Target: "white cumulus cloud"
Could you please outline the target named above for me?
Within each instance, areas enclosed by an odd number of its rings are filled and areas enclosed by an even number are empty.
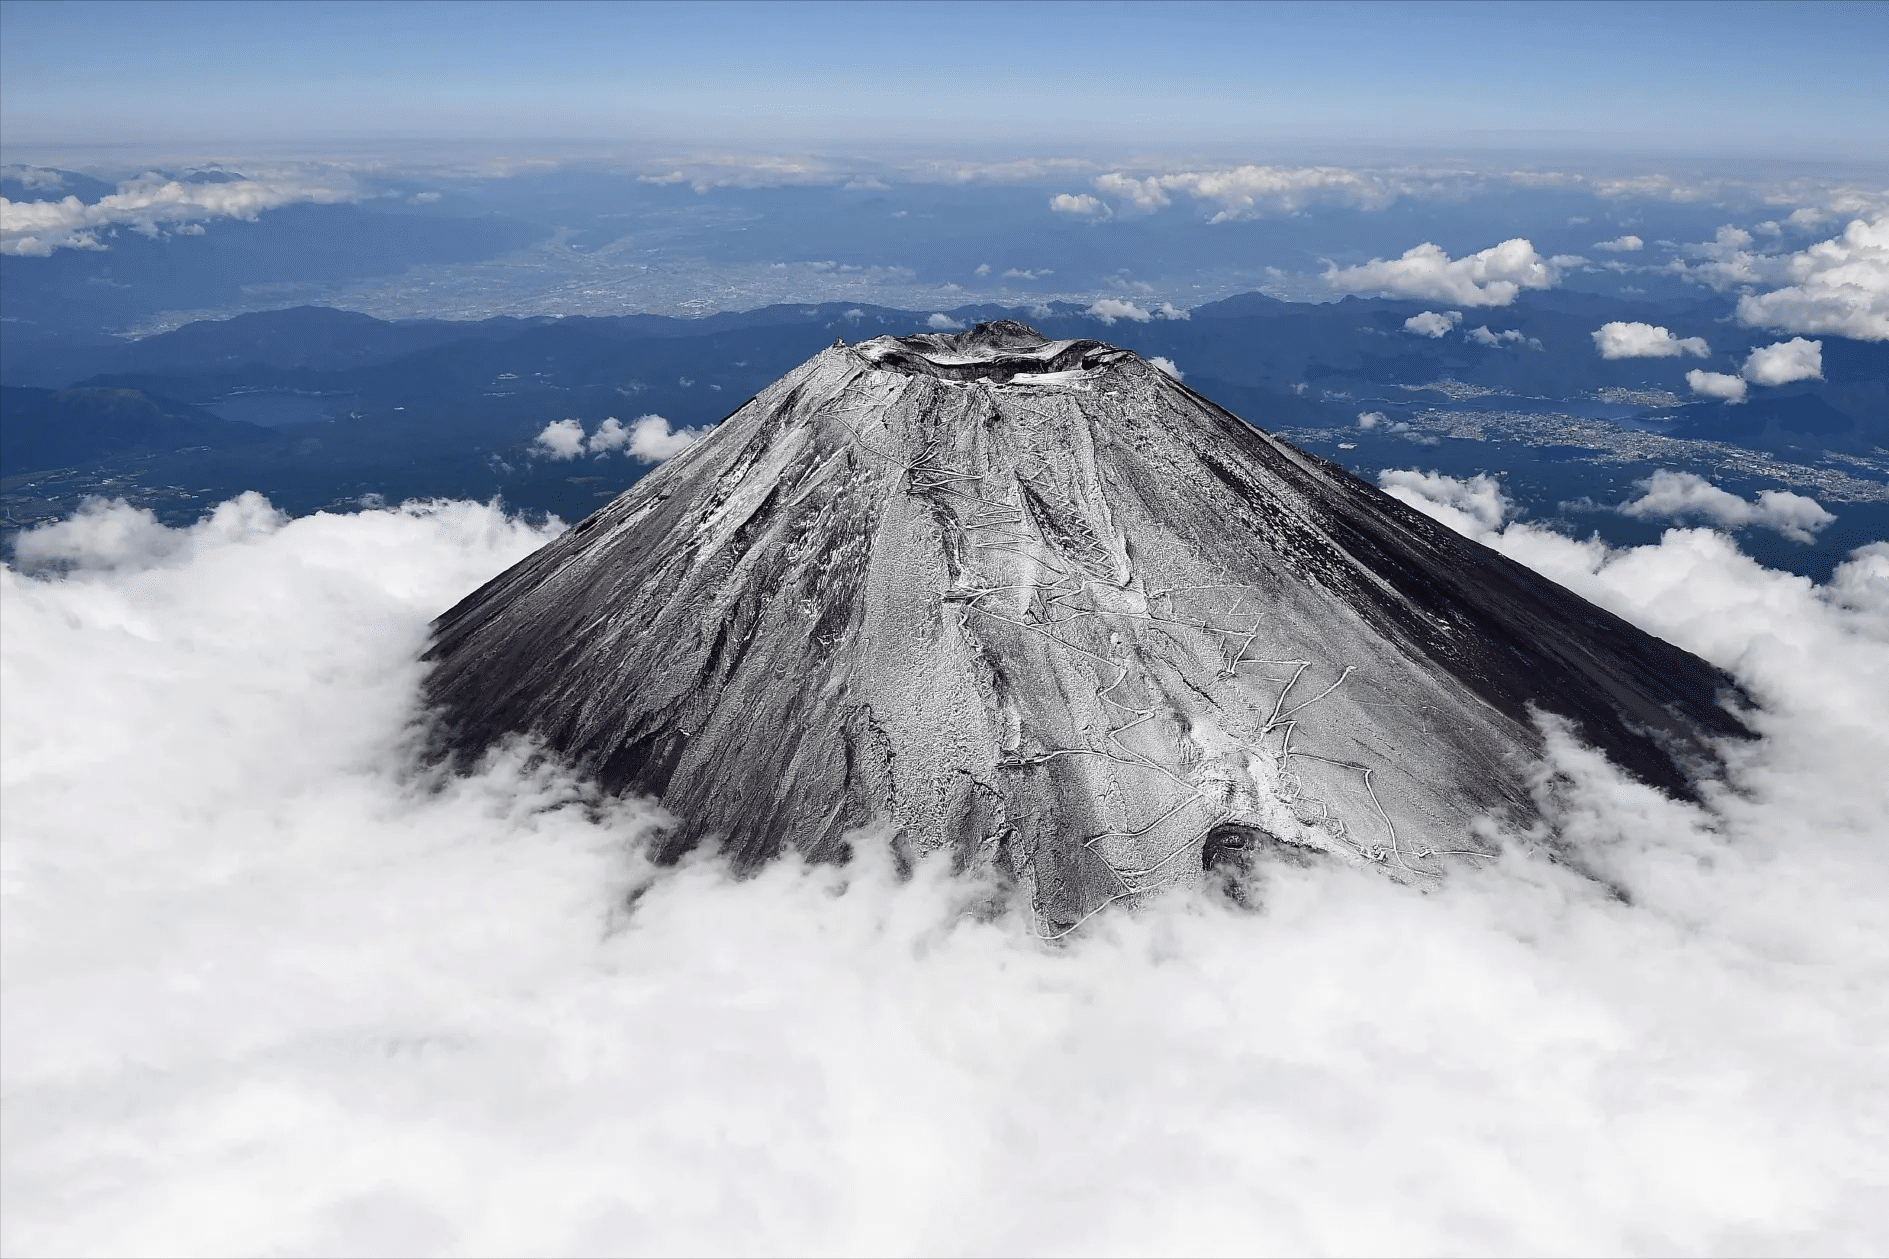
[[[1356,293],[1373,292],[1397,296],[1438,299],[1469,307],[1510,305],[1523,289],[1549,289],[1560,283],[1562,266],[1571,264],[1571,259],[1540,257],[1530,241],[1519,237],[1458,259],[1451,259],[1443,249],[1432,243],[1417,245],[1395,260],[1378,259],[1345,269],[1329,263],[1324,279],[1335,291]]]
[[[1752,350],[1741,370],[1744,379],[1754,384],[1773,386],[1822,376],[1822,343],[1799,337]]]
[[[1853,219],[1841,235],[1780,259],[1766,274],[1788,282],[1772,291],[1745,295],[1738,303],[1738,318],[1746,325],[1790,333],[1830,334],[1871,341],[1889,340],[1889,214],[1871,220]]]
[[[1720,291],[1746,286],[1778,282],[1784,274],[1784,258],[1780,255],[1770,255],[1752,249],[1754,239],[1749,231],[1730,225],[1718,227],[1713,240],[1686,246],[1683,252],[1702,261],[1691,264],[1677,262],[1672,266],[1675,272]]]
[[[1597,243],[1592,247],[1598,250],[1609,252],[1637,252],[1644,249],[1644,240],[1636,235],[1627,234],[1607,241]]]
[[[1406,320],[1403,325],[1404,330],[1414,334],[1431,338],[1439,338],[1461,323],[1463,316],[1460,311],[1448,311],[1444,312],[1424,311]]]
[[[621,450],[642,462],[661,463],[681,453],[709,434],[708,428],[673,429],[669,420],[659,415],[645,414],[627,426],[615,417],[609,417],[587,438],[580,420],[568,419],[552,422],[535,438],[532,447],[534,453],[554,459],[569,460],[584,454],[602,456]]]
[[[1702,519],[1729,529],[1755,526],[1770,529],[1792,540],[1805,543],[1813,542],[1817,533],[1837,519],[1812,498],[1785,491],[1763,490],[1755,500],[1748,500],[1712,484],[1699,475],[1661,469],[1638,484],[1642,496],[1621,505],[1618,510],[1629,517],[1673,520]]]
[[[1170,205],[1170,199],[1163,190],[1161,177],[1139,179],[1116,172],[1098,176],[1092,184],[1099,191],[1117,198],[1136,210],[1147,211]]]
[[[1178,381],[1183,379],[1184,374],[1171,358],[1163,356],[1153,356],[1146,361],[1171,378]]]
[[[1687,354],[1701,358],[1709,357],[1710,349],[1705,340],[1698,337],[1678,338],[1665,327],[1638,322],[1613,321],[1591,333],[1597,349],[1604,359],[1652,358],[1675,357]]]
[[[568,418],[551,422],[538,434],[533,443],[533,452],[553,459],[566,460],[577,458],[585,450],[585,436],[582,422]]]
[[[1740,376],[1694,369],[1686,373],[1687,383],[1693,392],[1702,396],[1721,399],[1733,403],[1742,403],[1746,398],[1748,390],[1746,381]]]
[[[1054,212],[1094,218],[1106,218],[1112,215],[1110,207],[1098,198],[1089,194],[1076,194],[1062,193],[1049,198],[1049,208]]]
[[[669,421],[660,415],[648,414],[638,418],[630,428],[627,445],[630,454],[642,462],[651,463],[662,463],[680,454],[707,436],[711,430],[707,428],[693,428],[673,429]]]
[[[596,432],[592,433],[583,445],[591,454],[602,454],[623,448],[629,444],[632,436],[632,430],[624,425],[617,417],[607,417]],[[658,419],[661,417],[644,417]],[[665,429],[668,422],[664,421]]]
[[[964,329],[963,323],[942,312],[933,312],[927,320],[927,327],[936,331],[955,331]]]
[[[1103,298],[1094,303],[1082,313],[1101,320],[1105,325],[1112,325],[1119,320],[1128,320],[1134,322],[1148,322],[1155,317],[1154,313],[1126,300],[1111,298]]]

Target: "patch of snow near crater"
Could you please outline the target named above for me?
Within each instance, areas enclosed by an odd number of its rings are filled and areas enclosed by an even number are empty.
[[[1040,385],[1076,385],[1089,380],[1096,374],[1093,370],[1083,369],[1071,369],[1067,370],[1038,373],[1017,373],[1012,376],[1010,383],[1015,384]]]

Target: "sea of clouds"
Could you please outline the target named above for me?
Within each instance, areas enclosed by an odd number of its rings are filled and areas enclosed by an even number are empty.
[[[1386,473],[1388,491],[1736,674],[1756,701],[1761,741],[1729,750],[1729,779],[1692,807],[1632,784],[1564,737],[1541,775],[1549,811],[1602,878],[1574,874],[1524,837],[1427,892],[1348,867],[1274,871],[1257,914],[1186,894],[1099,920],[1073,945],[1046,946],[1021,918],[964,914],[976,892],[926,866],[904,882],[872,845],[845,871],[781,863],[739,882],[707,859],[653,872],[639,847],[658,816],[509,750],[468,778],[442,778],[418,764],[420,651],[429,619],[551,535],[487,505],[443,503],[288,520],[250,494],[183,530],[114,504],[25,535],[0,581],[4,855],[4,1249],[7,1254],[552,1255],[663,1253],[1869,1253],[1889,1240],[1889,834],[1889,544],[1864,548],[1824,586],[1756,565],[1722,532],[1674,529],[1657,545],[1617,551],[1516,522],[1497,482]]]

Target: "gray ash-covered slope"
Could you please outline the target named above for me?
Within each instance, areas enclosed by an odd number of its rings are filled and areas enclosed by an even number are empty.
[[[1725,675],[1216,406],[1131,353],[1092,340],[1054,341],[1009,321],[965,332],[834,345],[766,389],[704,440],[438,619],[427,686],[454,750],[469,756],[518,731],[581,763],[606,789],[655,795],[680,819],[670,852],[712,841],[742,864],[796,849],[814,860],[843,857],[845,831],[887,822],[920,851],[950,848],[964,865],[992,863],[1024,882],[1053,930],[1138,891],[1201,875],[1204,854],[1231,844],[1300,845],[1416,871],[1467,848],[1479,814],[1530,815],[1525,773],[1542,746],[1531,708],[1558,714],[1640,779],[1683,794],[1712,737],[1744,733],[1720,702]]]

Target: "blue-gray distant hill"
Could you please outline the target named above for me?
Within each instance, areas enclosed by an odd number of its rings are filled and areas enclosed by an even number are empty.
[[[149,458],[181,452],[250,451],[270,444],[270,432],[253,424],[224,419],[201,408],[134,389],[103,387],[81,387],[59,390],[0,386],[0,468],[6,476],[34,470],[95,465],[122,458]]]
[[[622,452],[557,461],[532,446],[550,422],[575,419],[591,434],[609,417],[664,416],[676,429],[710,427],[820,346],[931,327],[932,313],[842,303],[776,306],[687,320],[654,315],[391,322],[326,307],[301,307],[196,323],[149,338],[7,338],[0,484],[13,525],[60,515],[87,493],[110,491],[183,522],[216,498],[255,488],[291,512],[347,508],[367,497],[501,497],[512,507],[580,518],[649,470]],[[1756,451],[1806,467],[1844,456],[1862,477],[1889,445],[1889,346],[1824,337],[1824,378],[1753,392],[1747,404],[1685,403],[1684,373],[1700,359],[1602,360],[1591,332],[1608,319],[1641,319],[1714,344],[1710,370],[1732,371],[1751,347],[1776,338],[1724,324],[1724,300],[1636,305],[1589,294],[1544,292],[1494,311],[1471,312],[1445,337],[1412,335],[1404,322],[1435,303],[1355,298],[1324,304],[1289,303],[1254,293],[1194,308],[1186,318],[1118,319],[1109,326],[1071,303],[1036,307],[1023,316],[1050,337],[1103,336],[1150,359],[1169,360],[1189,384],[1264,429],[1330,434],[1317,449],[1362,473],[1417,464],[1462,474],[1498,470],[1531,502],[1616,501],[1653,466],[1696,466],[1598,450],[1589,436],[1444,441],[1418,430],[1445,412],[1469,417],[1443,433],[1473,432],[1477,415],[1564,413],[1685,439]],[[961,325],[1024,313],[982,304],[948,312]],[[1832,548],[1874,517],[1845,507]],[[1615,516],[1575,526],[1652,529]],[[1484,327],[1497,345],[1468,335]]]

